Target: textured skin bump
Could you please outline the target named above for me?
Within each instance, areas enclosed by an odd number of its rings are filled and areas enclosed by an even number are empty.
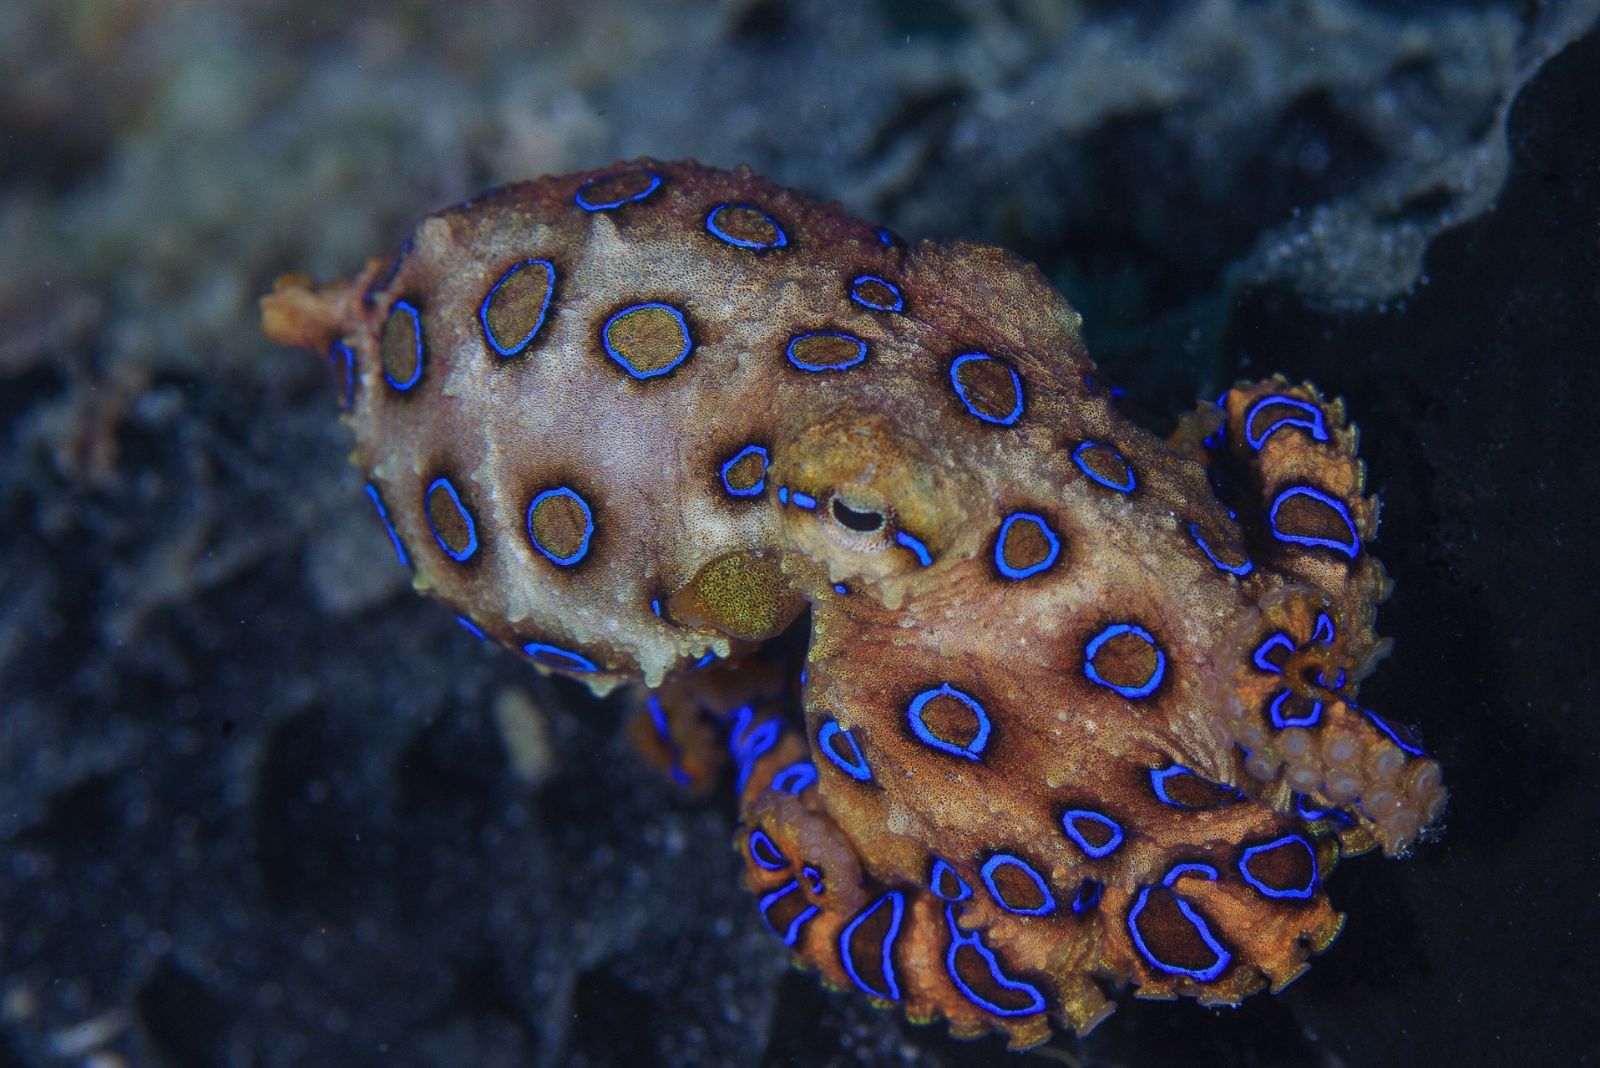
[[[1324,886],[1339,857],[1374,848],[1400,855],[1437,823],[1446,799],[1439,769],[1402,727],[1361,704],[1357,688],[1388,649],[1372,627],[1389,582],[1370,551],[1378,516],[1342,403],[1281,378],[1241,385],[1187,415],[1165,442],[1120,415],[1083,350],[1078,316],[1033,267],[998,249],[962,243],[899,244],[880,230],[748,174],[645,160],[502,188],[423,220],[398,255],[326,286],[289,276],[262,302],[265,334],[333,358],[369,492],[416,584],[489,638],[603,692],[621,683],[637,687],[636,741],[682,785],[703,790],[731,762],[743,821],[735,839],[762,922],[820,980],[968,1038],[997,1031],[1019,1048],[1046,1040],[1054,1023],[1085,1033],[1112,1010],[1117,989],[1220,1006],[1293,981],[1342,929]],[[774,640],[809,618],[803,643]]]

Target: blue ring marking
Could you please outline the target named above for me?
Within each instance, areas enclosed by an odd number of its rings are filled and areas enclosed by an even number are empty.
[[[1313,487],[1307,486],[1294,486],[1281,492],[1274,501],[1270,509],[1269,518],[1272,533],[1280,541],[1314,547],[1330,548],[1353,559],[1359,554],[1360,540],[1348,510],[1344,503]],[[1279,511],[1286,500],[1296,496],[1306,496],[1333,509],[1345,523],[1349,533],[1349,541],[1283,533],[1277,525]]]
[[[756,761],[777,743],[780,731],[778,719],[767,719],[754,729],[735,755],[735,764],[739,771],[736,792],[742,793],[754,770]]]
[[[785,896],[799,889],[798,881],[792,880],[778,889],[767,894],[760,899],[759,906],[763,922],[773,934],[777,936],[788,946],[793,946],[804,924],[810,920],[818,910],[817,906],[811,905],[796,915],[790,922],[785,931],[779,932],[771,923],[769,916],[770,908]]]
[[[464,615],[457,615],[455,618],[457,623],[466,631],[481,640],[487,641],[488,639],[486,635],[471,619]]]
[[[841,595],[847,595],[849,591],[847,585],[841,583],[837,583],[832,586],[835,593]]]
[[[932,558],[926,546],[923,542],[907,532],[901,530],[896,532],[895,540],[897,544],[911,551],[916,557],[921,567],[931,566]]]
[[[817,782],[816,766],[808,760],[803,760],[785,767],[775,774],[769,786],[769,790],[797,795]]]
[[[670,760],[670,772],[675,782],[681,786],[687,786],[691,780],[681,765],[681,751],[671,736],[665,712],[657,695],[652,693],[647,696],[647,706],[655,732],[668,749]]]
[[[746,734],[754,716],[754,710],[752,705],[743,705],[731,713],[735,721],[729,732],[728,749],[731,756],[736,757],[746,741]]]
[[[587,191],[597,184],[619,177],[626,172],[615,172],[597,177],[583,184],[577,191],[574,202],[586,211],[593,212],[617,208],[627,203],[643,200],[656,190],[662,183],[660,176],[646,169],[637,171],[648,176],[650,181],[646,188],[638,193],[615,201],[595,203],[588,200],[585,195]]]
[[[953,867],[942,859],[936,857],[929,876],[929,887],[936,896],[948,902],[959,902],[970,898],[973,892],[971,888]],[[945,879],[955,880],[955,889],[945,889]]]
[[[789,490],[787,486],[780,486],[777,492],[777,498],[781,504],[787,504],[789,499]]]
[[[1275,728],[1282,729],[1293,727],[1311,727],[1319,721],[1323,707],[1321,702],[1313,702],[1309,712],[1301,716],[1284,716],[1283,705],[1292,694],[1286,689],[1275,696],[1269,706],[1270,719]]]
[[[803,371],[815,373],[846,370],[862,363],[868,356],[868,346],[865,340],[846,333],[830,331],[816,331],[795,336],[786,346],[786,359],[795,367]],[[858,348],[855,356],[842,363],[830,364],[809,364],[798,358],[795,353],[795,347],[799,342],[814,337],[831,337],[854,342]]]
[[[1047,569],[1055,563],[1059,555],[1060,547],[1059,538],[1042,517],[1032,513],[1016,512],[1006,517],[1002,524],[996,542],[994,556],[996,567],[1005,577],[1016,580],[1024,579]],[[1032,522],[1044,537],[1049,547],[1045,560],[1021,569],[1013,568],[1006,562],[1004,550],[1007,538],[1014,524],[1020,521]]]
[[[1006,853],[995,853],[983,866],[980,872],[981,877],[990,894],[1001,907],[1011,913],[1030,916],[1042,916],[1054,913],[1056,906],[1054,898],[1043,877],[1021,858]],[[1001,867],[1013,867],[1019,869],[1032,881],[1042,897],[1042,902],[1038,907],[1030,909],[1015,907],[1006,901],[994,881],[994,872]]]
[[[879,226],[875,231],[877,238],[882,245],[893,247],[904,243],[900,237],[892,231],[885,227]]]
[[[688,325],[682,313],[676,308],[662,302],[644,302],[621,309],[608,318],[601,328],[600,338],[607,355],[631,377],[641,381],[667,374],[682,364],[692,351],[693,343]],[[616,320],[632,312],[656,308],[666,310],[676,319],[682,333],[683,347],[677,356],[661,367],[643,372],[639,371],[620,353],[611,344],[608,337],[608,330]]]
[[[753,862],[764,870],[773,871],[784,870],[787,866],[787,860],[763,829],[756,829],[748,837],[748,852]]]
[[[1365,708],[1359,709],[1376,727],[1405,752],[1413,756],[1425,756],[1425,751],[1406,739],[1392,726],[1374,712]]]
[[[1074,462],[1083,474],[1100,485],[1121,493],[1131,493],[1136,487],[1137,481],[1132,467],[1118,449],[1108,444],[1092,440],[1086,440],[1075,447],[1071,455]],[[1114,482],[1105,478],[1093,470],[1083,458],[1083,453],[1092,448],[1100,448],[1108,450],[1121,461],[1127,474],[1125,483]]]
[[[1330,644],[1336,639],[1336,628],[1330,616],[1323,612],[1318,615],[1310,641],[1322,644]]]
[[[1166,785],[1167,779],[1180,775],[1188,775],[1214,786],[1191,769],[1179,764],[1172,764],[1165,768],[1150,768],[1150,778],[1152,790],[1159,801],[1170,806],[1188,811],[1195,811],[1213,806],[1193,806],[1185,804],[1169,795]]]
[[[1238,862],[1238,867],[1244,880],[1257,891],[1268,897],[1282,899],[1309,899],[1313,894],[1319,878],[1316,854],[1309,842],[1300,835],[1290,833],[1270,842],[1245,848]],[[1310,877],[1306,886],[1298,888],[1278,889],[1268,886],[1251,872],[1249,865],[1252,859],[1260,854],[1286,846],[1290,843],[1296,843],[1305,849],[1310,861]]]
[[[1096,880],[1086,878],[1080,884],[1074,895],[1071,905],[1072,912],[1077,916],[1097,906],[1103,894],[1104,884]]]
[[[423,513],[437,542],[445,553],[457,562],[464,562],[476,552],[478,545],[474,519],[462,503],[456,490],[451,482],[445,477],[438,477],[429,484],[423,495]],[[435,489],[442,486],[466,524],[468,535],[468,545],[458,553],[448,545],[434,523],[428,503]]]
[[[514,264],[488,291],[480,305],[479,316],[486,340],[501,358],[509,358],[520,354],[532,341],[542,327],[552,298],[556,275],[555,268],[549,260],[531,259]],[[546,292],[535,323],[521,339],[512,345],[501,345],[488,321],[489,307],[494,294],[520,270],[533,266],[543,267],[546,273]]]
[[[720,476],[724,491],[733,497],[746,498],[758,496],[764,491],[767,465],[769,461],[769,455],[766,448],[758,444],[748,444],[721,465]],[[751,488],[741,490],[733,487],[728,480],[728,472],[749,455],[758,455],[762,462],[762,475]]]
[[[415,367],[410,377],[403,382],[394,379],[384,364],[384,378],[389,385],[400,391],[406,391],[414,387],[420,380],[423,370],[425,353],[419,309],[412,303],[403,299],[395,301],[391,308],[391,316],[396,310],[410,316],[412,322],[413,336],[416,353]]]
[[[543,491],[534,497],[527,511],[527,527],[530,541],[535,549],[558,566],[571,566],[581,561],[588,551],[595,528],[591,509],[583,497],[568,487],[563,486]],[[579,546],[571,555],[558,556],[541,545],[534,532],[533,523],[534,513],[540,502],[553,497],[564,497],[575,501],[583,512],[585,519],[585,531]]]
[[[372,483],[368,482],[365,486],[365,491],[374,504],[378,515],[390,539],[398,560],[403,566],[410,567],[409,560],[398,534],[390,519],[385,506],[377,489]]]
[[[529,642],[523,646],[524,654],[549,667],[580,673],[596,672],[600,670],[596,664],[580,654],[547,643]]]
[[[706,653],[701,657],[691,666],[690,670],[701,668],[711,663],[717,658],[716,653],[714,651]]]
[[[1247,559],[1240,565],[1229,565],[1218,558],[1205,540],[1197,523],[1191,523],[1189,529],[1190,536],[1212,564],[1223,571],[1236,576],[1242,577],[1250,573],[1253,569],[1253,562]]]
[[[780,224],[770,215],[747,203],[730,202],[717,205],[708,214],[705,221],[705,227],[712,235],[729,244],[738,247],[757,251],[785,247],[788,242],[787,236]],[[767,222],[771,224],[776,235],[775,239],[769,242],[755,242],[735,237],[722,230],[715,220],[722,211],[733,208],[747,209],[761,215]]]
[[[1296,793],[1296,811],[1300,818],[1308,822],[1315,822],[1326,819],[1332,820],[1343,825],[1349,825],[1350,819],[1345,813],[1336,808],[1322,809],[1311,806],[1308,796],[1302,793]]]
[[[356,381],[355,370],[355,356],[352,348],[343,341],[337,341],[330,349],[328,356],[330,363],[334,365],[336,376],[340,370],[339,364],[342,360],[342,379],[339,383],[340,391],[339,410],[348,411],[352,406]]]
[[[1046,1003],[1043,993],[1033,985],[1007,977],[1001,971],[994,952],[984,945],[980,932],[964,932],[956,922],[953,905],[947,905],[945,913],[951,936],[945,962],[947,973],[961,994],[977,1006],[994,1015],[1004,1017],[1028,1015],[1045,1011]],[[987,965],[992,981],[1006,990],[1027,995],[1031,1003],[1021,1008],[1007,1008],[985,999],[965,983],[958,971],[956,964],[957,953],[963,946],[973,949]]]
[[[901,312],[904,308],[904,298],[899,286],[879,276],[864,274],[852,279],[849,294],[851,300],[868,309],[886,312]],[[858,290],[862,283],[875,282],[887,288],[894,296],[894,303],[883,305],[874,303],[861,296]]]
[[[979,760],[990,734],[991,724],[986,712],[976,699],[946,683],[937,687],[923,691],[914,697],[908,707],[908,720],[915,734],[924,743],[942,751],[975,761]],[[922,718],[923,710],[930,701],[941,695],[952,697],[974,713],[977,720],[977,728],[971,741],[965,746],[955,744],[937,737],[929,730]]]
[[[1282,631],[1271,634],[1258,645],[1252,655],[1252,660],[1256,667],[1264,672],[1281,674],[1283,670],[1271,661],[1270,656],[1276,649],[1286,649],[1291,655],[1296,649],[1296,642]]]
[[[1346,679],[1346,673],[1344,667],[1336,668],[1337,672],[1335,680],[1330,683],[1327,678],[1327,673],[1326,669],[1319,671],[1317,683],[1325,689],[1332,691],[1337,691],[1343,686]]]
[[[1174,893],[1173,899],[1181,913],[1191,924],[1204,943],[1215,955],[1215,961],[1203,969],[1190,969],[1168,964],[1158,959],[1146,945],[1138,928],[1137,920],[1148,902],[1149,893],[1156,887],[1145,887],[1141,891],[1128,915],[1127,925],[1137,949],[1150,964],[1168,974],[1185,975],[1203,982],[1214,980],[1226,969],[1231,961],[1231,955],[1214,936],[1205,921],[1188,902]],[[1216,878],[1216,871],[1205,865],[1185,864],[1174,868],[1163,881],[1162,886],[1168,888],[1177,876],[1192,871],[1209,872],[1212,879]]]
[[[1244,422],[1246,442],[1258,452],[1267,440],[1280,428],[1288,426],[1300,427],[1310,432],[1314,440],[1324,442],[1329,439],[1322,410],[1317,406],[1306,401],[1284,396],[1275,395],[1261,398],[1247,412]],[[1300,410],[1310,416],[1309,420],[1286,415],[1273,421],[1264,428],[1256,428],[1256,416],[1271,405],[1283,405]]]
[[[791,495],[791,500],[794,505],[803,509],[810,510],[816,507],[816,497],[798,490],[794,490]]]
[[[836,720],[829,719],[820,727],[817,738],[818,747],[836,766],[857,781],[870,781],[872,777],[870,768],[856,741],[850,733],[840,727]],[[853,755],[853,761],[847,760],[834,750],[832,743],[835,738],[842,738],[849,746]]]
[[[897,1001],[900,995],[893,967],[892,950],[899,933],[904,909],[903,895],[897,891],[890,891],[860,913],[842,930],[839,940],[840,956],[848,975],[858,988],[870,996],[884,1000]],[[863,981],[856,969],[850,944],[853,933],[886,902],[890,903],[893,912],[889,929],[883,938],[881,950],[881,967],[887,988],[886,992],[875,990]]]
[[[823,878],[816,868],[806,864],[802,869],[801,877],[806,880],[806,887],[812,895],[821,895],[825,889]]]
[[[1143,698],[1154,692],[1159,686],[1164,676],[1165,656],[1153,637],[1147,630],[1135,624],[1122,623],[1109,626],[1089,642],[1085,649],[1085,673],[1091,681],[1111,689],[1126,698],[1133,699]],[[1107,641],[1124,633],[1130,633],[1148,643],[1156,654],[1156,663],[1149,678],[1141,685],[1130,687],[1123,687],[1103,679],[1094,668],[1094,659],[1100,649]]]
[[[653,598],[650,602],[651,611],[654,616],[659,618],[661,615],[661,606],[658,598]]]
[[[1200,862],[1183,862],[1175,865],[1164,875],[1161,886],[1170,887],[1182,876],[1193,874],[1200,874],[1209,881],[1216,881],[1219,876],[1218,870],[1212,865]]]
[[[1007,364],[986,353],[980,352],[968,352],[957,356],[950,366],[950,378],[958,398],[969,413],[982,421],[997,425],[1008,426],[1014,425],[1023,414],[1024,402],[1021,381],[1016,371]],[[1009,373],[1014,390],[1015,401],[1011,411],[1003,417],[995,417],[978,410],[969,399],[959,376],[959,368],[971,361],[991,361],[997,363]]]
[[[1106,815],[1092,810],[1082,809],[1075,809],[1063,812],[1062,823],[1064,831],[1071,840],[1091,858],[1102,858],[1114,852],[1124,842],[1124,832],[1118,823]],[[1080,819],[1110,829],[1111,837],[1105,844],[1097,846],[1091,843],[1076,825]]]

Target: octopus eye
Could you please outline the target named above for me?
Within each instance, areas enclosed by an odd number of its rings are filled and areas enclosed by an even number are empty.
[[[863,533],[871,533],[880,529],[884,523],[884,516],[879,512],[871,510],[857,510],[843,503],[839,498],[835,497],[832,502],[831,511],[834,519],[842,526],[853,531]]]

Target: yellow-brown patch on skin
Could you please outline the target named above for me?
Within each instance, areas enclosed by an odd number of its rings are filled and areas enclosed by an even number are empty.
[[[666,610],[673,620],[691,627],[711,627],[733,638],[758,641],[773,637],[787,627],[804,607],[804,599],[784,575],[776,554],[737,550],[707,562],[688,584],[668,600]]]
[[[1009,419],[1016,410],[1018,394],[1009,366],[997,358],[967,360],[956,367],[955,374],[973,408],[995,420]]]
[[[463,553],[471,542],[472,534],[465,517],[443,485],[437,485],[428,493],[426,504],[428,515],[434,529],[452,552]]]
[[[496,289],[489,300],[486,317],[491,332],[496,342],[505,347],[519,345],[540,320],[541,313],[545,311],[545,302],[550,293],[550,272],[541,264],[528,264],[519,269]]]
[[[569,496],[563,494],[547,496],[533,507],[530,524],[533,537],[544,550],[557,557],[568,558],[577,553],[582,546],[589,520],[579,503]]]
[[[413,320],[412,316],[398,307],[390,312],[383,326],[380,343],[381,356],[386,375],[396,383],[409,382],[416,373],[419,356],[418,333],[420,329],[420,320]]]

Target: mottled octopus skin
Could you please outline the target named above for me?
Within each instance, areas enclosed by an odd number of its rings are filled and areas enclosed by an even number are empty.
[[[1017,1049],[1047,1040],[1052,1019],[1083,1034],[1110,1013],[1115,990],[1222,1006],[1293,981],[1342,929],[1322,887],[1339,856],[1374,848],[1400,855],[1437,821],[1446,800],[1439,769],[1402,730],[1361,706],[1356,687],[1387,650],[1372,629],[1388,580],[1368,549],[1378,522],[1342,403],[1280,378],[1238,386],[1186,416],[1167,442],[1123,418],[1085,353],[1077,315],[1032,266],[1001,250],[962,242],[912,244],[747,173],[644,160],[501,188],[425,219],[397,256],[327,286],[288,276],[262,303],[267,337],[331,356],[368,491],[418,589],[445,601],[469,629],[601,691],[636,684],[643,744],[684,784],[703,787],[731,754],[743,820],[735,839],[764,923],[830,988],[854,988],[922,1023],[943,1017],[959,1038],[999,1031]],[[803,668],[759,647],[810,612]]]

